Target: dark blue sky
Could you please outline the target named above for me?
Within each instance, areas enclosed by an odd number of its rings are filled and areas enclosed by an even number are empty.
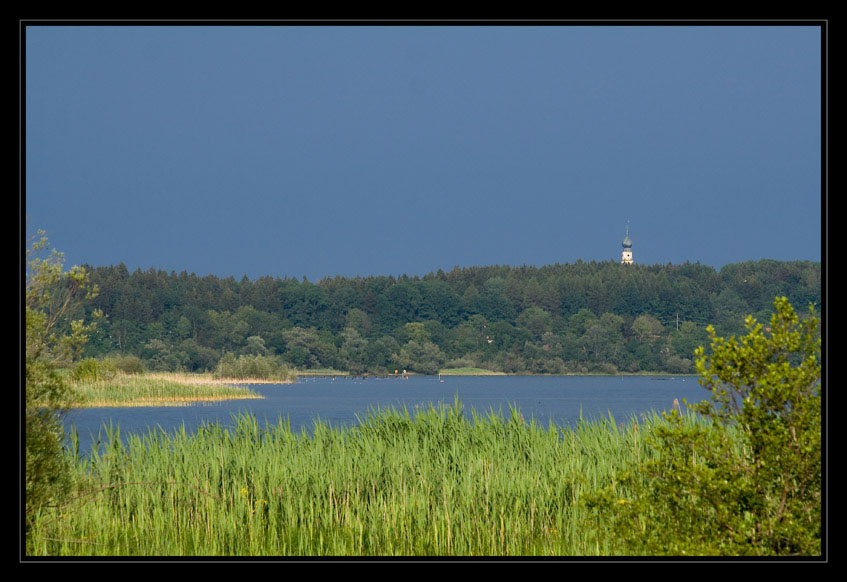
[[[458,265],[531,265],[617,259],[628,220],[636,263],[699,262],[719,268],[726,263],[764,258],[821,260],[821,32],[818,26],[632,26],[201,26],[27,26],[25,33],[25,206],[27,234],[42,228],[70,264],[116,265],[230,276],[335,276],[421,274]]]

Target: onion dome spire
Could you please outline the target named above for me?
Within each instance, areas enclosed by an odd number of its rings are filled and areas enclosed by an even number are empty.
[[[621,262],[623,264],[633,264],[632,246],[632,242],[629,236],[629,224],[627,223],[626,231],[626,235],[622,243],[623,248]]]

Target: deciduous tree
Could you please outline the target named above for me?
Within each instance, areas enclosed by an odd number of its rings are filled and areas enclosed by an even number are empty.
[[[26,250],[25,327],[25,510],[27,520],[44,506],[58,503],[71,487],[62,452],[64,433],[61,416],[72,401],[72,390],[55,368],[60,364],[69,364],[79,352],[96,323],[70,318],[81,300],[96,296],[96,290],[90,283],[86,269],[76,266],[64,271],[64,255],[53,249],[48,253],[49,243],[43,232],[39,231],[39,238]],[[94,318],[102,317],[102,312],[94,311]]]
[[[665,416],[668,425],[658,427],[651,443],[656,454],[602,493],[588,498],[614,526],[621,553],[652,555],[819,555],[821,551],[821,346],[817,319],[811,306],[809,317],[801,321],[785,297],[776,298],[769,331],[751,317],[746,318],[747,336],[722,339],[709,325],[711,356],[701,347],[695,352],[702,385],[711,391],[711,398],[692,407],[700,416],[681,415],[675,410]]]

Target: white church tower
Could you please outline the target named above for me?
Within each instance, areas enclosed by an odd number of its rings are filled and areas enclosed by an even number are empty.
[[[621,264],[633,264],[633,257],[631,248],[633,243],[629,237],[629,226],[627,223],[626,232],[626,236],[622,243],[623,250]]]

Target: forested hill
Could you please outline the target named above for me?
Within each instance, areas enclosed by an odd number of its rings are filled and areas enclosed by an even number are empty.
[[[719,270],[701,264],[665,265],[624,265],[614,262],[580,262],[539,267],[494,266],[461,268],[418,276],[335,277],[317,281],[266,277],[250,280],[150,270],[129,272],[125,266],[87,267],[100,293],[86,304],[87,313],[100,308],[108,318],[87,346],[87,355],[128,354],[140,357],[150,370],[212,370],[224,354],[257,354],[281,359],[298,368],[332,368],[359,373],[400,369],[432,374],[442,367],[474,366],[512,373],[559,373],[664,371],[674,373],[692,372],[692,350],[706,343],[705,326],[712,323],[723,336],[742,333],[744,316],[752,314],[766,324],[775,297],[785,295],[800,312],[821,300],[821,266],[820,262],[763,260],[726,265]]]

